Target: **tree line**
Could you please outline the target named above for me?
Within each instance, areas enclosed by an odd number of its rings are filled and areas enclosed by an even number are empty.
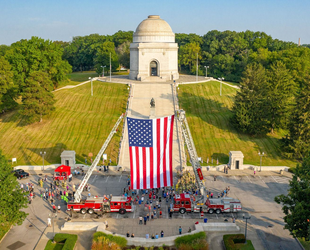
[[[275,39],[263,32],[246,31],[242,32],[213,30],[204,35],[176,33],[175,37],[179,47],[178,65],[181,73],[195,74],[197,55],[199,62],[198,75],[205,75],[205,66],[209,66],[208,71],[209,76],[222,77],[226,80],[240,83],[240,89],[236,96],[233,111],[232,123],[239,131],[257,136],[263,136],[278,130],[288,131],[282,140],[282,146],[288,157],[301,158],[310,146],[309,119],[308,115],[309,109],[308,97],[310,60],[310,50],[308,45],[298,47],[295,43],[282,41]],[[19,106],[19,111],[28,123],[41,121],[43,116],[51,113],[54,109],[54,98],[51,90],[57,88],[60,83],[67,80],[67,74],[73,71],[95,70],[98,74],[102,74],[102,66],[108,66],[104,69],[109,71],[110,57],[113,72],[121,65],[130,68],[130,45],[133,35],[133,31],[119,31],[112,35],[104,35],[94,34],[74,37],[70,42],[44,40],[37,37],[16,42],[9,46],[0,45],[0,111],[6,111]]]

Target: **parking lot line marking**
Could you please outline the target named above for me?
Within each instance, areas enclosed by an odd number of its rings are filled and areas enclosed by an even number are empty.
[[[259,177],[264,184],[265,182],[261,177],[260,175]]]
[[[252,183],[252,182],[248,176],[247,175],[248,180]]]
[[[234,178],[239,184],[239,179],[238,181],[235,175]]]
[[[271,176],[275,182],[280,183],[272,176]]]
[[[226,183],[226,181],[225,181],[223,176],[221,176],[224,182]]]
[[[94,182],[97,177],[97,175],[94,175],[94,177],[92,181],[91,182],[91,183],[95,183]]]
[[[183,214],[183,219],[185,219],[185,214]]]
[[[219,219],[217,214],[216,213],[216,218]]]
[[[118,218],[119,216],[118,212],[116,217]]]
[[[119,183],[121,181],[122,175],[121,175],[119,179]]]
[[[107,182],[107,181],[109,177],[108,175],[105,182]]]

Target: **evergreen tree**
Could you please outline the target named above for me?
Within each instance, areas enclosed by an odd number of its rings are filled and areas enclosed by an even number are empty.
[[[301,165],[298,164],[296,168],[292,179],[290,182],[290,188],[288,194],[286,195],[283,194],[275,197],[275,201],[279,204],[282,204],[282,209],[285,215],[284,218],[285,224],[284,228],[289,230],[291,234],[295,237],[302,237],[306,239],[304,240],[309,240],[310,234],[309,235],[310,224],[308,220],[310,219],[310,156],[306,157]]]
[[[264,67],[260,64],[255,63],[248,66],[245,71],[240,86],[240,90],[237,92],[233,108],[233,114],[232,121],[235,126],[243,132],[255,135],[263,135],[269,132],[270,122],[269,124],[268,117],[265,112],[266,104],[266,92],[267,78],[266,73]]]
[[[307,155],[310,150],[310,76],[304,81],[303,86],[304,86],[299,95],[298,95],[296,107],[290,119],[289,128],[289,132],[286,138],[281,139],[284,141],[283,148],[286,153],[287,157],[292,157],[298,159],[302,159],[306,155]]]
[[[42,121],[42,117],[51,113],[55,109],[53,105],[55,102],[53,93],[50,92],[53,88],[53,84],[49,77],[47,73],[38,71],[36,71],[31,73],[27,79],[25,84],[25,88],[22,94],[22,99],[23,103],[21,111],[21,114],[25,116],[27,123],[31,123],[39,121],[40,122]]]
[[[267,102],[265,108],[265,112],[268,113],[270,123],[271,127],[272,134],[276,128],[286,128],[295,100],[295,95],[297,87],[295,83],[292,79],[290,72],[286,68],[283,62],[277,61],[271,65],[271,68],[268,72],[269,78],[267,82]]]
[[[27,207],[27,198],[26,194],[20,187],[18,182],[16,178],[12,172],[12,168],[8,164],[8,162],[0,150],[0,194],[1,192],[0,201],[0,225],[6,226],[8,225],[21,224],[28,214],[20,210]]]

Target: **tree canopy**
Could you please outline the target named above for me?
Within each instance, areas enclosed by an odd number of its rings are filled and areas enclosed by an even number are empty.
[[[2,153],[0,149],[0,183],[1,181],[0,190],[1,194],[0,199],[0,224],[5,225],[12,225],[16,224],[21,225],[27,215],[24,211],[20,210],[27,207],[27,193],[23,191],[20,187],[18,182],[16,178],[12,172],[11,173],[12,169],[9,165],[7,160]]]
[[[295,237],[301,237],[308,241],[310,236],[309,232],[310,232],[310,181],[310,155],[304,159],[301,165],[299,163],[296,168],[292,179],[289,185],[290,187],[287,195],[282,194],[274,198],[278,204],[282,204],[282,209],[285,215],[284,218],[285,225],[284,228],[289,230],[291,234]]]

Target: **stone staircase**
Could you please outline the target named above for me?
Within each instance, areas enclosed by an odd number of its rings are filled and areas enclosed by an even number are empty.
[[[155,101],[155,117],[159,117],[168,116],[174,114],[174,106],[173,102],[172,89],[170,84],[154,83],[147,83],[143,84],[132,84],[132,89],[131,96],[129,101],[128,110],[128,117],[140,118],[144,119],[148,119],[150,114],[150,103],[152,97]],[[118,165],[121,166],[123,171],[130,171],[129,147],[128,142],[128,137],[127,124],[125,124],[125,129],[121,145],[119,161]],[[180,165],[180,157],[177,134],[176,127],[176,123],[174,123],[173,146],[173,166],[174,170],[178,169],[179,171]]]

